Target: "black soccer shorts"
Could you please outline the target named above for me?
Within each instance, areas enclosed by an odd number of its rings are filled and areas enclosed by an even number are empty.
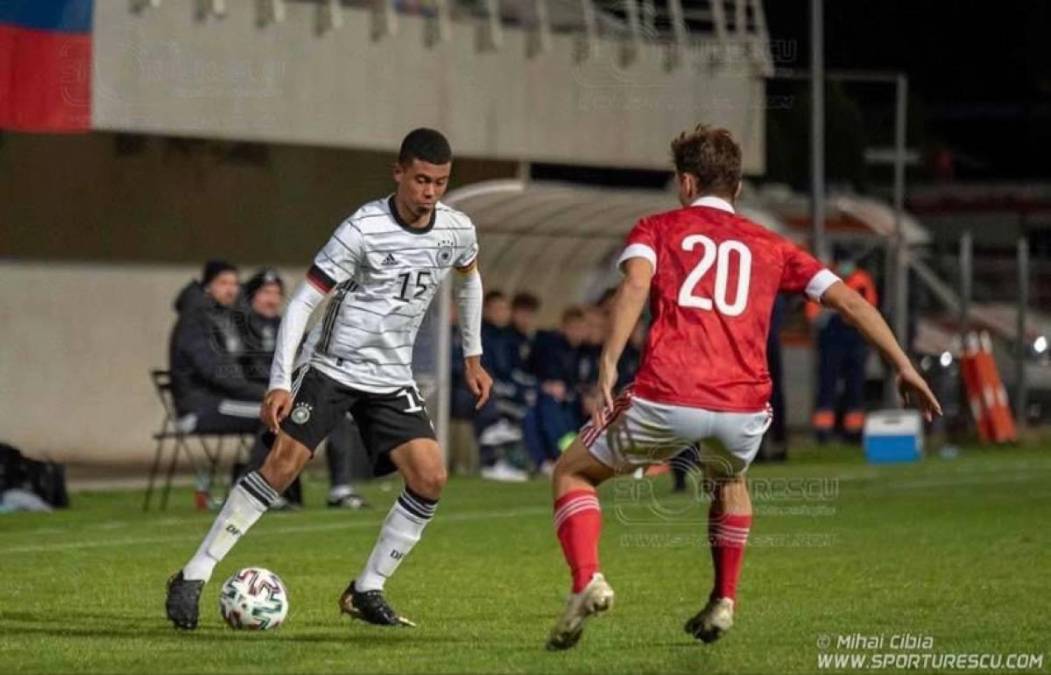
[[[421,397],[415,387],[404,387],[392,393],[379,394],[362,391],[344,385],[313,367],[308,368],[295,392],[292,410],[281,425],[281,430],[313,452],[332,431],[343,415],[349,412],[353,417],[359,429],[376,477],[388,474],[396,469],[389,456],[394,449],[409,441],[422,438],[436,440],[435,432]]]

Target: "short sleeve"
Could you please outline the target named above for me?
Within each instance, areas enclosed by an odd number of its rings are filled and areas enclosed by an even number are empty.
[[[460,254],[453,264],[458,271],[464,272],[468,271],[476,262],[479,250],[477,239],[476,230],[472,227],[463,231],[465,235],[465,240],[461,245],[459,249]]]
[[[643,258],[650,262],[655,272],[657,268],[657,253],[658,247],[657,243],[656,230],[651,220],[645,218],[638,221],[627,237],[625,248],[617,261],[617,268],[622,269],[626,261],[633,258]]]
[[[353,277],[359,267],[364,256],[364,239],[358,226],[348,220],[341,225],[315,257],[314,261],[307,274],[308,281],[323,293],[329,293],[336,285]]]
[[[785,242],[783,249],[784,253],[784,264],[780,286],[780,290],[795,293],[804,292],[811,300],[819,301],[828,288],[840,279],[815,258],[797,246],[789,242]]]

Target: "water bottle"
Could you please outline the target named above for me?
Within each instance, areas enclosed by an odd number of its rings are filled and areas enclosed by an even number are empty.
[[[208,511],[210,505],[209,482],[207,476],[198,475],[196,479],[196,484],[194,496],[195,508],[199,511]]]

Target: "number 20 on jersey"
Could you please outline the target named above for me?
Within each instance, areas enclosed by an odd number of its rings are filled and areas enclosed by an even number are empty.
[[[692,252],[699,247],[702,249],[700,258],[679,289],[678,302],[680,306],[710,311],[715,310],[726,316],[738,316],[746,310],[751,272],[752,254],[748,247],[740,241],[728,240],[718,244],[710,238],[700,234],[693,234],[685,237],[681,245],[683,250]],[[715,281],[712,297],[706,297],[695,294],[696,287],[711,270],[714,265],[715,271]],[[729,298],[728,280],[731,265],[738,265],[737,282],[733,300]]]

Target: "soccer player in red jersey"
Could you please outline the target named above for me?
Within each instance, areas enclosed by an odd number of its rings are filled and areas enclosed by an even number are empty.
[[[768,402],[771,390],[765,350],[772,307],[778,292],[801,292],[840,314],[872,343],[895,370],[903,400],[919,408],[928,420],[941,411],[938,401],[906,356],[879,312],[814,258],[784,238],[736,214],[733,206],[741,187],[741,150],[727,130],[701,126],[676,138],[671,145],[682,208],[640,219],[629,235],[619,262],[624,275],[613,302],[611,332],[601,355],[599,384],[606,406],[592,417],[556,465],[553,478],[555,528],[572,575],[572,593],[548,640],[548,649],[568,649],[578,642],[587,618],[612,607],[614,592],[599,570],[598,549],[602,521],[596,486],[615,475],[667,459],[704,440],[702,460],[713,494],[708,518],[715,584],[703,609],[684,625],[688,634],[711,643],[732,626],[736,588],[753,512],[744,476],[773,417]],[[648,299],[653,320],[644,357],[635,382],[613,400],[616,364]]]

